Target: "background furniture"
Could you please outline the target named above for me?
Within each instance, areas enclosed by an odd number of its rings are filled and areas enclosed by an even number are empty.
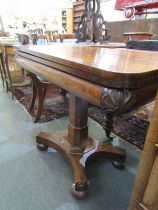
[[[94,0],[85,0],[85,8],[81,17],[81,19],[78,25],[78,27],[75,33],[77,38],[78,42],[86,42],[84,41],[93,42],[101,42],[99,43],[105,42],[108,40],[109,36],[108,32],[107,23],[104,19],[103,15],[101,14],[100,5],[100,1]]]
[[[15,87],[23,86],[28,85],[30,84],[30,80],[29,76],[26,76],[24,70],[18,67],[17,66],[15,62],[15,56],[14,47],[15,45],[19,45],[23,44],[19,42],[13,37],[0,37],[1,56],[1,68],[3,77],[7,92],[11,90],[12,98],[14,98],[14,91]],[[26,36],[21,34],[21,36],[20,37],[24,44],[26,40],[26,37],[28,41],[28,37]]]
[[[73,42],[77,41],[74,33],[67,33],[63,34],[59,34],[60,42],[64,42],[71,43],[71,41],[75,41]]]
[[[5,66],[3,70],[4,71],[6,86],[7,93],[10,90],[12,94],[12,98],[14,99],[14,88],[17,87],[30,85],[30,77],[26,75],[23,69],[16,69],[16,64],[14,58],[15,60],[15,53],[13,47],[14,46],[10,46],[4,45],[6,46],[3,46],[4,51],[3,53]],[[11,70],[11,62],[12,62],[14,69]]]
[[[40,77],[38,77],[34,74],[30,72],[30,75],[32,80],[32,84],[33,94],[31,103],[30,108],[31,111],[34,108],[35,102],[37,95],[38,92],[38,108],[36,116],[34,122],[35,123],[39,121],[42,111],[43,107],[43,103],[45,98],[46,92],[50,85],[51,85],[49,81],[45,80]]]
[[[46,30],[45,32],[46,38],[47,36],[48,43],[54,42],[53,41],[53,31],[50,30]]]
[[[48,40],[49,41],[47,37],[47,35],[39,34],[31,34],[30,37],[31,40],[33,45],[38,45],[36,44],[41,45],[48,44]]]
[[[62,12],[62,26],[64,29],[66,33],[73,33],[73,24],[72,17],[73,15],[72,8],[65,8],[67,9],[63,9]]]
[[[5,87],[4,84],[5,83],[4,76],[5,76],[4,73],[4,67],[3,56],[3,52],[1,47],[0,49],[0,72],[3,86],[3,89]]]
[[[52,88],[57,87],[51,83],[47,80],[46,80],[41,77],[37,76],[37,75],[30,72],[30,76],[32,80],[32,86],[33,94],[31,103],[30,108],[31,111],[34,107],[35,103],[36,100],[38,95],[38,107],[36,116],[34,120],[34,124],[35,123],[39,122],[42,112],[44,104],[44,102],[47,90],[50,88]],[[65,99],[66,95],[66,92],[63,90],[59,90],[59,92]]]
[[[30,72],[29,74],[31,78],[32,82],[32,99],[30,105],[30,110],[33,110],[35,103],[35,102],[38,97],[38,105],[37,112],[35,117],[34,122],[35,123],[39,122],[41,114],[42,114],[43,105],[46,94],[47,89],[53,85],[48,81],[42,78],[43,77],[38,77],[34,74]],[[43,44],[45,44],[47,43],[47,39],[46,35],[39,34],[31,34],[32,44],[37,46],[38,42],[39,37],[42,41],[43,39]]]
[[[129,40],[147,40],[151,38],[152,34],[147,32],[127,32],[125,33],[124,34],[124,42],[127,42]]]
[[[134,32],[144,32],[153,34],[151,38],[153,40],[158,40],[158,33],[157,22],[157,18],[153,18],[149,19],[142,19],[126,21],[119,21],[107,22],[107,26],[109,31],[110,36],[108,41],[113,42],[124,42],[124,37],[123,33]]]
[[[158,41],[156,40],[129,40],[128,42],[127,40],[126,47],[129,49],[134,49],[147,50],[158,51]]]
[[[26,45],[29,44],[29,36],[25,34],[21,34],[17,33],[18,39],[20,44],[21,43],[22,45]]]
[[[147,210],[157,210],[158,208],[158,155],[158,95],[157,93],[156,101],[152,117],[147,134],[143,151],[141,157],[141,159],[136,178],[131,199],[128,210],[140,210],[138,209]]]
[[[30,76],[32,81],[32,88],[33,92],[32,99],[30,107],[30,110],[34,110],[32,109],[34,108],[36,99],[38,99],[38,105],[37,112],[35,117],[34,122],[35,123],[39,122],[42,112],[44,104],[44,102],[47,90],[50,88],[52,88],[56,87],[56,86],[52,84],[52,83],[45,79],[40,76],[38,76],[35,74],[30,72]],[[63,90],[59,90],[59,92],[64,98],[64,100],[66,96],[66,92]],[[35,34],[33,40],[33,44],[36,45],[38,44],[37,40],[38,38]],[[62,39],[59,35],[60,40],[64,41],[63,40],[63,36]],[[45,40],[45,35],[44,38]],[[71,35],[70,37],[72,37]],[[64,38],[66,38],[65,36]]]
[[[75,32],[77,30],[79,23],[81,19],[82,14],[84,9],[84,4],[86,3],[82,0],[78,0],[80,1],[73,2],[73,32]]]

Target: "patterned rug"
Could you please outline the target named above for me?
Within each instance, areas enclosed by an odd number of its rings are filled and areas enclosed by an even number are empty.
[[[46,93],[46,96],[42,113],[39,123],[41,123],[56,119],[68,115],[69,111],[67,103],[59,93],[59,91],[57,88],[53,87],[54,88],[50,88]],[[30,112],[30,107],[32,96],[32,87],[17,87],[15,90],[15,96],[19,103],[23,105],[29,114],[34,118],[35,118],[37,111],[38,103],[38,99],[36,100],[34,108]]]
[[[113,133],[126,140],[132,144],[142,149],[144,144],[145,138],[148,128],[149,123],[152,115],[152,111],[154,106],[154,102],[152,102],[148,104],[141,108],[116,119],[114,125]],[[40,123],[46,122],[52,120],[68,115],[69,111],[69,109],[68,104],[59,93],[58,89],[56,88],[51,88],[47,91],[46,98],[44,104],[44,108],[40,119]],[[17,100],[21,103],[32,117],[36,117],[37,108],[38,104],[37,103],[38,100],[36,101],[34,109],[31,112],[29,109],[32,96],[32,89],[31,87],[27,87],[23,88],[20,87],[15,89],[15,96]],[[89,108],[88,113],[89,117],[90,117],[96,121],[101,125],[103,125],[104,119],[104,110],[103,110],[91,105]]]

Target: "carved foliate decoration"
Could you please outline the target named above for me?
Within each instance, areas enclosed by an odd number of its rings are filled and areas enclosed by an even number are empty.
[[[109,37],[108,32],[107,23],[104,19],[101,13],[100,8],[100,1],[98,0],[85,0],[85,9],[81,17],[81,20],[76,31],[76,37],[79,43],[80,42],[84,41],[95,42],[103,42],[107,41]]]
[[[104,106],[104,109],[110,112],[122,113],[128,110],[135,104],[137,99],[136,100],[136,96],[133,91],[127,90],[115,89],[111,89],[105,88],[102,95],[101,102],[103,108]]]

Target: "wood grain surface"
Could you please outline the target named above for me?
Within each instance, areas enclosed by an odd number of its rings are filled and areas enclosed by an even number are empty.
[[[56,44],[48,46],[34,46],[22,47],[18,50],[17,54],[31,59],[32,54],[35,61],[41,63],[46,62],[47,65],[58,69],[60,65],[65,66],[59,69],[61,70],[79,77],[83,79],[88,80],[97,84],[111,87],[135,89],[141,87],[146,86],[152,83],[157,82],[158,76],[158,52],[152,51],[145,51],[125,49],[118,48],[114,49],[92,47],[92,46],[87,47],[78,45],[68,45]]]

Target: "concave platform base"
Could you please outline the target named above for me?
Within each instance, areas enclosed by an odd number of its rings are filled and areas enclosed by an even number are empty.
[[[85,140],[83,146],[82,144],[83,152],[79,151],[73,152],[75,151],[73,146],[70,146],[68,142],[68,138],[66,134],[56,135],[52,135],[47,133],[41,132],[36,138],[37,148],[41,150],[48,149],[46,148],[50,147],[57,150],[58,151],[68,159],[72,167],[73,172],[74,176],[74,183],[73,183],[71,188],[71,192],[75,198],[80,199],[81,199],[85,198],[88,194],[88,181],[85,172],[85,167],[89,160],[94,160],[97,158],[102,158],[104,157],[111,158],[115,164],[114,164],[117,168],[117,164],[118,162],[118,167],[121,168],[120,166],[124,166],[126,155],[125,150],[117,147],[113,147],[111,144],[107,144],[104,142],[99,143],[98,141],[91,138],[89,138]]]

